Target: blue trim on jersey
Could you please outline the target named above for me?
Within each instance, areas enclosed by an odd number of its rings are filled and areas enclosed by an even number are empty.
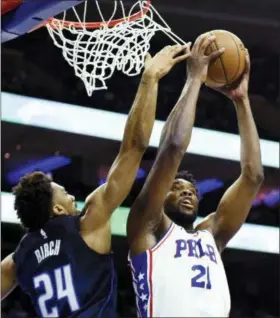
[[[146,252],[139,255],[130,260],[131,269],[132,271],[133,282],[134,292],[135,290],[137,308],[139,316],[144,318],[148,317],[148,308],[150,295],[149,282],[148,253]]]
[[[115,274],[113,258],[112,257],[110,261],[111,263],[111,281],[110,292],[107,298],[107,299],[104,304],[100,311],[99,316],[98,314],[98,318],[101,317],[104,310],[108,304],[111,300],[112,297],[114,293]]]

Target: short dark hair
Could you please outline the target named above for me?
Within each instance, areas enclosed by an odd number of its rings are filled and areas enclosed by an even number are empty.
[[[34,172],[29,174],[28,174],[21,178],[19,183],[13,188],[13,193],[15,197],[14,207],[17,212],[17,215],[21,222],[24,228],[28,229],[30,231],[34,231],[38,230],[43,227],[50,217],[52,209],[52,199],[53,193],[51,185],[51,179],[46,175],[42,172]]]
[[[193,175],[188,171],[186,170],[182,170],[184,171],[179,171],[175,177],[175,179],[183,179],[190,182],[191,183],[192,183],[196,190],[196,191],[198,195],[199,191],[196,185],[196,180],[195,180]]]

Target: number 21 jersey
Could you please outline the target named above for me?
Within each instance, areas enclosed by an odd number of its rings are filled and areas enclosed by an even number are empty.
[[[172,223],[164,236],[154,247],[135,257],[129,258],[133,281],[133,285],[136,296],[136,302],[139,317],[228,317],[230,310],[230,297],[228,285],[224,267],[213,237],[211,233],[205,230],[191,233]]]

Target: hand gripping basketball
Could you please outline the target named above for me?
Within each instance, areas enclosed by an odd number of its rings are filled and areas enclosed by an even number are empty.
[[[245,69],[244,73],[240,79],[235,83],[231,85],[220,88],[212,88],[222,93],[231,99],[235,101],[239,99],[243,99],[248,97],[248,89],[250,73],[250,58],[248,50],[246,48],[245,59]]]
[[[192,49],[191,54],[188,60],[188,73],[191,78],[200,78],[201,83],[205,83],[207,76],[208,68],[210,61],[217,59],[224,51],[224,48],[220,48],[219,50],[213,52],[209,55],[206,55],[206,50],[209,45],[215,40],[215,36],[211,36],[207,33],[199,36],[195,42]]]
[[[177,63],[187,59],[190,55],[190,47],[191,43],[184,45],[179,45],[167,46],[159,52],[152,58],[148,52],[145,63],[145,68],[144,73],[154,77],[159,80],[167,74],[172,68]],[[183,52],[185,53],[182,55],[178,55]]]

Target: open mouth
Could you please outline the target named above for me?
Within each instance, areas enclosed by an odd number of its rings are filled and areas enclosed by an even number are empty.
[[[181,205],[184,207],[191,208],[193,208],[193,204],[192,204],[191,200],[187,199],[185,199],[181,201],[180,204]]]

